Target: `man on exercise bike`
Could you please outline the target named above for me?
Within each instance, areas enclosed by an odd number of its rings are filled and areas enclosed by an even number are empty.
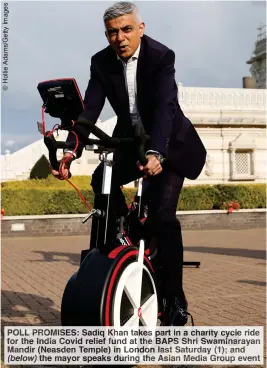
[[[91,60],[91,76],[85,93],[84,110],[78,120],[85,118],[96,123],[107,97],[118,118],[113,137],[132,137],[134,124],[141,123],[146,133],[150,137],[146,149],[147,164],[143,167],[138,161],[138,157],[133,147],[124,148],[116,151],[110,206],[115,215],[126,215],[128,210],[121,186],[145,175],[150,179],[150,197],[147,220],[145,224],[147,238],[156,238],[159,255],[163,267],[162,282],[166,299],[163,324],[181,326],[187,323],[187,302],[184,294],[182,278],[183,266],[183,246],[180,223],[176,217],[176,211],[179,197],[185,178],[197,179],[205,163],[206,151],[198,135],[190,121],[185,117],[178,103],[178,92],[175,80],[175,54],[171,49],[144,34],[145,27],[135,4],[128,2],[118,2],[106,10],[103,17],[105,28],[105,33],[109,46],[94,55]],[[84,146],[83,139],[91,134],[85,127],[77,126],[75,130],[79,138],[79,147],[75,154],[65,150],[64,156],[74,160],[81,156]],[[103,173],[103,162],[94,171],[91,184],[95,194],[101,192]],[[61,177],[57,171],[51,171],[58,178],[68,178],[69,166],[63,163],[61,167]],[[76,138],[70,133],[66,141],[72,141]]]

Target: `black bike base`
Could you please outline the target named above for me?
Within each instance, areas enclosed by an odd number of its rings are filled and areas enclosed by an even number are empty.
[[[183,266],[193,266],[197,268],[200,266],[200,262],[183,262]]]

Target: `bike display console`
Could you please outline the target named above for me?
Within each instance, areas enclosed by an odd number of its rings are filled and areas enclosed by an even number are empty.
[[[77,120],[79,116],[82,112],[84,108],[83,100],[76,82],[73,78],[65,79],[59,79],[44,81],[39,83],[37,87],[43,101],[43,105],[45,108],[45,112],[49,114],[52,117],[61,119],[64,123],[64,120]]]

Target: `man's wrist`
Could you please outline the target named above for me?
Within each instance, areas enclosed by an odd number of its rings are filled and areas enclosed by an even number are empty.
[[[153,156],[157,157],[161,164],[165,161],[165,159],[163,155],[159,152],[154,150],[148,150],[146,153],[146,155],[155,155]]]
[[[64,150],[63,151],[64,154],[68,153],[71,154],[73,159],[77,158],[76,157],[76,153],[73,152],[73,151],[66,149]]]

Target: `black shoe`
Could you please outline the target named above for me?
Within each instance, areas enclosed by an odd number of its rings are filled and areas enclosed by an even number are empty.
[[[194,323],[192,315],[187,311],[188,307],[188,303],[186,299],[186,298],[173,297],[171,298],[165,299],[164,316],[164,323],[162,323],[166,326],[185,326],[188,321],[188,317],[190,314],[192,324],[194,327]]]

